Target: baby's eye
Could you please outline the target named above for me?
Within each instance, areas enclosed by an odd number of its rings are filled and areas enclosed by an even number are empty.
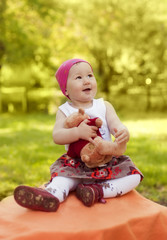
[[[94,76],[92,74],[88,74],[88,78],[90,78]]]
[[[76,79],[81,79],[82,77],[81,76],[77,76]]]

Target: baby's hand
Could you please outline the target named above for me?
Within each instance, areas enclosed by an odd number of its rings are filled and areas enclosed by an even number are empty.
[[[114,129],[115,133],[114,138],[115,136],[115,141],[119,144],[124,142],[128,142],[130,137],[130,135],[128,129],[125,128],[118,131],[115,127]]]
[[[78,126],[78,130],[79,138],[82,139],[92,142],[92,138],[95,138],[97,135],[96,131],[99,129],[95,126],[90,126],[86,124],[90,121],[87,119],[86,119]]]

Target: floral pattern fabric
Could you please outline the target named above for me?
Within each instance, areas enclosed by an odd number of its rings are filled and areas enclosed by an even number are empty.
[[[70,158],[67,154],[63,154],[60,158],[53,163],[50,168],[51,175],[51,179],[57,176],[80,178],[86,180],[102,181],[111,179],[115,179],[134,174],[139,174],[141,175],[141,179],[143,179],[143,175],[128,156],[124,155],[117,157],[112,157],[111,161],[108,163],[102,166],[93,168],[89,168],[82,162],[80,158]]]

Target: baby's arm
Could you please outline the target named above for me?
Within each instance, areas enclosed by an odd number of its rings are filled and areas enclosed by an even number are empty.
[[[124,154],[126,150],[127,141],[129,140],[129,132],[127,128],[123,125],[116,113],[113,107],[110,103],[106,102],[105,101],[106,109],[106,118],[109,129],[111,134],[115,137],[115,141],[114,142],[101,140],[100,138],[96,138],[94,141],[95,146],[96,144],[97,150],[101,155],[108,155],[119,156]]]
[[[64,124],[66,117],[62,111],[60,110],[59,109],[56,116],[56,120],[53,131],[53,139],[56,144],[64,145],[65,144],[69,144],[73,142],[77,141],[80,139],[84,139],[90,141],[92,141],[92,137],[93,138],[97,136],[96,131],[97,131],[97,127],[93,126],[88,126],[87,123],[90,120],[84,120],[78,127],[68,128],[70,129],[64,128]]]
[[[130,136],[129,132],[126,126],[122,124],[122,123],[116,113],[114,108],[109,102],[105,101],[106,109],[106,118],[107,122],[110,132],[115,138],[115,139],[118,144],[122,143],[126,144],[129,140]]]

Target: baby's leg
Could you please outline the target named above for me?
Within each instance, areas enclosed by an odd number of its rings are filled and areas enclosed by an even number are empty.
[[[47,191],[57,198],[58,198],[60,202],[63,202],[66,198],[68,196],[69,192],[75,190],[77,186],[77,185],[82,181],[76,178],[70,178],[58,176],[54,178],[53,178],[52,182],[48,184],[46,188],[44,189]]]
[[[46,189],[37,188],[33,187],[25,186],[18,186],[14,191],[14,197],[16,201],[20,206],[34,210],[53,212],[57,211],[58,208],[60,204],[60,202],[64,201],[67,196],[69,193],[69,191],[75,190],[76,187],[80,180],[72,178],[59,177],[55,177],[52,181],[52,182],[47,185]]]
[[[96,184],[90,184],[88,185],[80,184],[77,186],[76,193],[78,199],[82,201],[84,205],[89,207],[93,205],[94,203],[98,202],[105,203],[105,200],[102,198],[110,198],[120,196],[125,194],[129,192],[135,188],[140,182],[141,178],[139,174],[133,174],[135,175],[126,176],[122,178],[111,180],[106,181]]]
[[[136,174],[127,176],[117,179],[112,180],[108,180],[104,182],[100,183],[100,185],[102,185],[103,190],[104,198],[108,198],[120,196],[125,194],[129,192],[138,186],[139,182],[140,184],[141,176],[139,174]]]

